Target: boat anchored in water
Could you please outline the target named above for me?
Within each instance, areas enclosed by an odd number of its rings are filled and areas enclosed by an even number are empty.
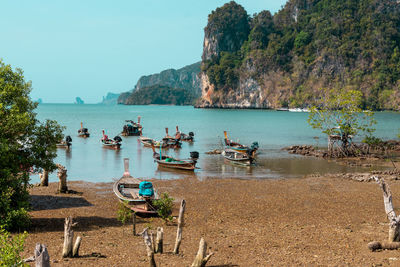
[[[72,144],[72,139],[69,135],[65,137],[65,140],[61,140],[60,143],[56,144],[57,149],[58,148],[62,148],[69,149]]]
[[[82,128],[78,129],[78,137],[81,137],[86,138],[90,136],[90,134],[87,128],[83,128],[83,124],[81,121],[81,127]]]
[[[251,146],[251,147],[244,145],[241,144],[228,139],[228,136],[226,131],[224,131],[224,133],[225,139],[224,139],[226,147],[228,148],[236,151],[242,153],[247,153],[250,151],[252,152],[250,153],[254,156],[259,147],[259,146],[258,142],[253,142]]]
[[[153,146],[157,148],[166,148],[167,146],[168,145],[162,142],[158,141],[157,141],[151,138],[145,137],[140,137],[139,140],[143,145],[145,147],[151,147]]]
[[[190,159],[176,159],[172,157],[166,155],[162,155],[161,151],[160,149],[160,153],[157,153],[154,148],[153,146],[153,157],[155,162],[157,162],[158,166],[161,167],[171,168],[176,169],[194,171],[196,168],[196,164],[199,157],[199,153],[196,151],[190,152]]]
[[[127,124],[123,126],[123,130],[121,133],[122,136],[141,136],[142,134],[142,130],[143,128],[140,122],[141,117],[139,115],[138,117],[138,121],[137,123],[132,120],[124,120],[129,124]]]
[[[176,126],[176,135],[174,136],[179,137],[180,135],[180,140],[189,142],[193,142],[194,140],[194,133],[192,132],[190,132],[187,134],[180,132],[178,126]]]
[[[182,144],[182,142],[180,142],[181,138],[181,137],[180,133],[177,133],[174,138],[168,134],[168,128],[165,128],[166,132],[166,136],[162,139],[163,143],[165,143],[166,147],[171,148],[176,148],[174,149],[181,148]]]
[[[102,132],[103,136],[101,140],[103,147],[107,148],[116,149],[120,149],[122,140],[120,136],[115,136],[114,139],[109,139],[107,135],[106,136],[104,129]]]
[[[152,182],[147,181],[143,181],[137,178],[132,177],[129,172],[129,159],[125,157],[124,162],[124,168],[125,170],[123,176],[119,180],[115,182],[113,186],[113,190],[115,194],[121,202],[134,212],[139,215],[157,215],[157,208],[153,205],[153,201],[159,199],[157,192],[153,188]]]
[[[221,155],[222,154],[224,158],[232,162],[237,164],[249,166],[253,164],[255,160],[254,156],[249,153],[244,153],[238,152],[232,149],[226,148],[222,151]]]

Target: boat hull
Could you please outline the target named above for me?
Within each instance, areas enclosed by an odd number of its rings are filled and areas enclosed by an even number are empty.
[[[164,160],[155,159],[159,167],[169,168],[176,169],[184,170],[193,171],[196,169],[196,161],[191,161],[193,160],[188,161],[176,162],[167,162]]]

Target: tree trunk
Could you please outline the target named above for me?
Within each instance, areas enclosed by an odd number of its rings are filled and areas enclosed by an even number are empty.
[[[64,243],[62,255],[64,258],[67,257],[71,257],[72,255],[73,238],[74,234],[71,228],[72,228],[72,217],[67,217],[66,219],[65,217],[64,232]]]
[[[72,256],[75,257],[79,257],[79,250],[82,238],[81,236],[78,236],[73,247],[73,249]]]
[[[50,267],[50,258],[48,253],[47,248],[44,244],[37,243],[35,249],[34,254],[35,262],[35,266],[38,267]]]
[[[162,254],[163,252],[163,229],[162,227],[158,227],[157,230],[156,242],[155,247],[155,253],[159,253]]]
[[[57,164],[58,170],[57,175],[59,179],[59,186],[58,191],[61,193],[65,193],[68,191],[67,182],[67,171],[65,167],[59,164]]]
[[[186,204],[185,200],[182,200],[181,202],[179,214],[178,223],[177,233],[175,245],[173,253],[176,254],[180,253],[179,252],[179,249],[182,238],[182,229],[184,222],[184,213]]]
[[[383,192],[384,203],[385,211],[389,220],[389,230],[388,241],[391,242],[396,242],[400,241],[400,215],[398,218],[396,215],[394,211],[394,209],[392,201],[392,195],[389,187],[386,183],[384,179],[377,176],[373,176],[373,177],[380,186]]]
[[[206,255],[207,249],[207,245],[203,238],[201,238],[198,252],[191,266],[192,267],[204,267],[207,263],[210,258],[213,254],[213,253],[208,254],[210,255]]]
[[[145,245],[146,247],[147,254],[149,261],[149,266],[152,267],[156,267],[155,258],[154,260],[154,255],[153,246],[148,233],[148,228],[145,228],[142,233],[141,235],[143,236]]]
[[[39,174],[40,180],[41,181],[40,186],[48,186],[48,178],[49,174],[47,170],[43,169],[42,173]]]

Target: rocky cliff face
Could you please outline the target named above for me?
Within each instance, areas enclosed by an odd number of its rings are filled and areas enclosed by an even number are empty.
[[[233,1],[214,11],[209,15],[204,38],[200,78],[201,97],[197,103],[197,107],[234,108],[260,108],[303,107],[309,106],[324,95],[324,89],[347,90],[360,90],[363,94],[363,108],[400,110],[400,28],[395,25],[400,25],[400,5],[398,1],[386,0],[379,1],[357,0],[289,0],[283,9],[273,16],[267,10],[249,17],[244,9]]]
[[[171,88],[181,88],[186,90],[196,97],[200,97],[201,93],[200,77],[198,75],[200,72],[200,62],[198,62],[179,69],[178,70],[172,69],[165,70],[157,74],[143,76],[139,79],[132,92],[122,93],[118,99],[118,103],[125,104],[129,96],[134,92],[144,88],[149,88],[155,86],[165,86]]]
[[[109,92],[105,97],[103,96],[102,102],[99,104],[113,105],[117,104],[118,97],[121,95],[119,94]]]

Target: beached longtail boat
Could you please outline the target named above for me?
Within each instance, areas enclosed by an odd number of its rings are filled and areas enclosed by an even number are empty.
[[[254,158],[252,155],[245,153],[238,152],[232,149],[227,148],[226,147],[222,153],[222,154],[224,158],[232,162],[237,164],[249,166],[249,165],[253,164],[255,159]]]
[[[168,134],[168,128],[165,128],[166,132],[166,136],[162,139],[164,141],[162,142],[166,144],[166,147],[171,148],[176,148],[174,149],[181,148],[182,142],[180,142],[181,137],[180,134],[173,137]]]
[[[60,143],[56,144],[57,149],[58,148],[62,148],[69,149],[72,144],[71,141],[72,143],[72,139],[69,135],[67,136],[66,136],[65,140],[61,140]]]
[[[234,150],[241,153],[249,153],[249,150],[253,155],[254,156],[256,152],[259,147],[258,142],[253,142],[251,146],[252,147],[249,147],[233,141],[229,139],[226,131],[224,131],[224,133],[225,139],[224,139],[226,147],[230,149]]]
[[[90,136],[90,134],[87,128],[83,128],[83,124],[81,121],[81,127],[82,128],[78,129],[78,137],[81,137],[86,138]]]
[[[139,215],[156,215],[157,211],[152,202],[158,198],[158,194],[153,188],[152,183],[147,181],[141,181],[140,179],[132,177],[129,172],[129,159],[125,157],[124,162],[124,166],[125,170],[123,176],[119,180],[115,182],[113,186],[113,190],[115,194],[121,202],[123,202],[126,206]]]
[[[199,153],[195,151],[194,152],[190,152],[190,159],[176,159],[172,157],[164,155],[163,156],[160,149],[160,153],[156,152],[154,147],[152,147],[153,149],[153,157],[155,162],[157,162],[158,166],[161,167],[177,169],[193,171],[196,169],[196,164],[199,157]]]
[[[167,146],[168,145],[164,143],[147,137],[140,137],[139,140],[143,145],[143,146],[147,147],[151,147],[153,146],[157,148],[166,148]]]
[[[116,149],[120,149],[122,140],[121,137],[117,136],[114,137],[114,139],[109,139],[107,135],[106,136],[104,129],[102,132],[103,136],[101,140],[103,147],[107,148]]]
[[[190,132],[187,134],[180,132],[178,126],[176,126],[176,135],[174,136],[179,137],[180,140],[189,142],[193,142],[194,140],[194,133],[192,132]]]
[[[122,136],[141,136],[142,134],[142,130],[143,128],[140,122],[141,117],[139,115],[138,117],[138,121],[137,123],[132,120],[126,120],[124,121],[129,123],[123,126],[123,130],[121,133]]]

